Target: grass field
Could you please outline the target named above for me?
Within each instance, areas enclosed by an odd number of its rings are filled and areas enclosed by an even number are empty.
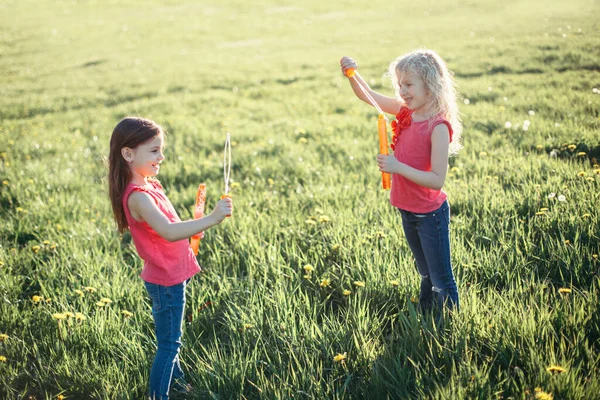
[[[155,347],[150,304],[139,276],[142,266],[129,237],[117,235],[107,195],[106,160],[111,129],[125,115],[139,115],[156,120],[168,129],[166,159],[159,178],[182,218],[191,218],[195,190],[199,182],[208,183],[208,210],[222,193],[222,148],[226,132],[232,132],[235,215],[206,234],[198,258],[205,271],[193,279],[188,292],[182,361],[196,399],[362,399],[429,398],[452,399],[591,399],[600,397],[600,228],[600,138],[600,38],[598,1],[508,1],[384,2],[264,1],[180,2],[63,1],[41,2],[8,0],[0,3],[0,399],[108,399],[143,398]],[[390,60],[419,46],[435,49],[447,62],[458,81],[464,125],[464,150],[451,160],[446,186],[452,210],[451,235],[452,256],[462,308],[446,328],[438,331],[414,311],[419,279],[401,228],[400,215],[388,204],[388,193],[381,190],[376,161],[376,112],[354,97],[337,63],[344,54],[357,59],[361,73],[375,89],[392,95],[391,84],[382,77]],[[315,269],[305,277],[306,264]]]

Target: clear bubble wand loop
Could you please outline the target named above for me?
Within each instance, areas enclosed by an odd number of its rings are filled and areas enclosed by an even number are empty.
[[[355,68],[349,68],[344,71],[344,73],[348,78],[352,79],[356,82],[360,89],[369,101],[376,109],[379,113],[378,120],[379,152],[383,155],[388,155],[388,142],[387,125],[388,119],[378,104],[368,91],[357,78],[361,76]],[[388,190],[391,188],[391,178],[390,173],[382,172],[382,185],[383,189]]]
[[[225,194],[221,196],[221,199],[226,198],[230,198],[229,192],[230,188],[229,184],[230,180],[231,172],[231,145],[230,134],[228,131],[226,138],[224,150],[223,169],[225,188]],[[228,218],[232,215],[227,215]]]

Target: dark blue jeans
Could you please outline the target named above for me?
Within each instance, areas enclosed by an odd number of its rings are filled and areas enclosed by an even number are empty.
[[[158,346],[150,374],[150,397],[154,400],[169,399],[169,390],[173,384],[180,386],[185,385],[184,376],[179,360],[179,354],[181,346],[182,328],[184,314],[186,281],[172,286],[163,286],[145,282],[145,286],[152,301],[152,313],[155,324],[155,332]]]
[[[449,227],[450,223],[450,207],[446,200],[437,210],[424,214],[414,213],[399,209],[402,216],[402,224],[410,248],[415,258],[418,271],[421,276],[421,288],[419,301],[421,308],[425,311],[431,310],[435,302],[439,306],[459,309],[458,291],[451,264]]]

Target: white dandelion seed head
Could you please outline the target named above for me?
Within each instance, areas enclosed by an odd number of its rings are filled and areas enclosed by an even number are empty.
[[[535,115],[535,111],[531,110],[530,111],[529,109],[528,114],[531,116]]]
[[[467,105],[469,105],[470,104],[470,100],[467,98],[464,99],[464,104]]]
[[[550,193],[547,197],[550,199],[554,198],[556,195],[553,191],[552,193]]]
[[[557,197],[558,201],[562,202],[566,201],[566,197],[564,195],[560,195]]]
[[[506,129],[510,129],[512,127],[512,123],[510,121],[506,121],[508,122],[505,122],[504,126]]]

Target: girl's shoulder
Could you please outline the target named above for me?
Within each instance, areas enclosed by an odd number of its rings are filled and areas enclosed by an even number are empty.
[[[450,143],[452,141],[453,129],[451,124],[443,115],[439,115],[432,118],[431,119],[429,126],[432,134],[434,130],[437,126],[442,125],[446,125],[448,129],[449,133],[449,139]]]

